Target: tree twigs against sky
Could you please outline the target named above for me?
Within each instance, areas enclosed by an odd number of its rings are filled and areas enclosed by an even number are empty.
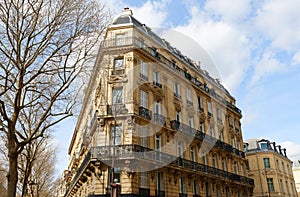
[[[27,144],[43,136],[44,132],[59,122],[72,115],[72,110],[76,104],[74,98],[77,90],[72,84],[88,61],[92,58],[91,52],[99,45],[102,34],[105,29],[110,18],[109,12],[101,5],[95,1],[83,0],[26,0],[22,1],[16,0],[0,0],[0,132],[5,138],[9,161],[7,193],[8,197],[16,197],[16,186],[18,181],[17,164],[19,155]]]

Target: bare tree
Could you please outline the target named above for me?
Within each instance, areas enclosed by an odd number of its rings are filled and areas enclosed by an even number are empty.
[[[18,180],[18,158],[28,144],[44,136],[45,131],[66,118],[72,115],[72,110],[75,105],[74,99],[76,88],[72,88],[72,84],[86,63],[91,60],[91,53],[100,42],[101,36],[107,25],[109,15],[104,6],[90,0],[0,0],[0,136],[4,138],[8,156],[7,197],[15,197]]]
[[[55,168],[56,154],[57,150],[51,143],[50,138],[42,138],[39,140],[34,141],[28,144],[24,149],[24,151],[20,154],[19,159],[19,171],[21,172],[19,175],[20,185],[22,197],[33,196],[35,197],[40,196],[48,196],[50,197],[55,195],[55,187],[59,186],[55,184],[58,183],[55,176]]]

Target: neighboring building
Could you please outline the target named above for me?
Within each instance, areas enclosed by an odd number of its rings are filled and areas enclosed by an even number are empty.
[[[292,168],[295,181],[296,189],[299,197],[300,195],[300,161],[298,160],[294,161],[293,162],[293,168]]]
[[[108,29],[97,59],[69,149],[70,160],[69,171],[66,181],[67,188],[65,196],[72,197],[79,197],[83,196],[94,197],[109,196],[110,187],[120,186],[122,196],[130,197],[139,196],[158,196],[163,197],[178,196],[185,197],[216,196],[251,196],[254,185],[253,179],[246,178],[246,161],[244,152],[240,121],[242,112],[235,105],[235,100],[224,87],[196,64],[150,30],[151,29],[134,18],[130,10],[125,9],[122,15],[114,21]]]
[[[292,171],[292,164],[291,160],[287,158],[286,149],[281,147],[274,142],[270,142],[269,140],[261,139],[262,140],[255,139],[245,140],[244,144],[246,151],[246,157],[248,161],[248,173],[249,177],[253,178],[255,185],[253,193],[253,196],[257,197],[268,196],[293,196],[293,197],[297,196],[296,188],[294,179]]]

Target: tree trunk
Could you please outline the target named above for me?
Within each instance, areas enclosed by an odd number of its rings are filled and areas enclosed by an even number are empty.
[[[7,182],[8,180],[7,187],[7,197],[16,197],[16,191],[18,179],[18,167],[17,169],[18,163],[18,155],[15,143],[14,144],[13,140],[8,140],[8,145],[9,165],[9,169],[7,177]]]

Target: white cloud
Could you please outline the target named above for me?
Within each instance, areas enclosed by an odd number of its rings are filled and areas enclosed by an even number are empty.
[[[260,81],[263,77],[277,72],[281,72],[286,70],[286,68],[284,64],[277,59],[276,58],[274,53],[268,50],[264,52],[261,58],[261,59],[258,60],[255,65],[255,70],[251,80],[249,84],[251,86],[256,85],[256,83]]]
[[[214,16],[220,17],[225,21],[236,22],[241,21],[247,17],[250,12],[251,8],[250,4],[250,0],[242,0],[244,1],[238,0],[231,0],[229,4],[228,1],[220,0],[211,0],[206,2],[205,9],[206,11],[213,13]]]
[[[291,141],[286,141],[278,143],[279,144],[280,144],[282,148],[286,148],[286,152],[289,159],[292,160],[299,160],[300,158],[300,144],[295,143]]]
[[[165,21],[167,17],[167,5],[169,1],[170,0],[162,0],[160,1],[148,1],[145,3],[140,7],[131,7],[131,8],[133,11],[133,16],[143,23],[150,27],[158,27],[162,26]]]
[[[296,66],[294,65],[300,65],[300,50],[298,50],[294,55],[292,59],[292,65]]]
[[[213,76],[216,77],[220,77],[222,81],[229,90],[232,91],[240,84],[249,65],[250,59],[250,52],[251,46],[248,39],[246,35],[234,26],[228,23],[220,21],[216,22],[210,19],[209,18],[209,14],[201,11],[196,7],[192,7],[190,11],[191,13],[191,18],[187,25],[177,27],[174,29],[189,36],[198,42],[210,55],[215,65],[219,71],[219,76]],[[208,72],[213,73],[209,67]]]
[[[257,16],[255,19],[255,24],[259,31],[265,36],[267,40],[271,41],[272,46],[279,49],[286,50],[294,50],[299,48],[300,44],[300,20],[298,20],[300,17],[300,5],[298,0],[288,0],[284,1],[280,0],[267,0],[260,8],[257,12]]]

